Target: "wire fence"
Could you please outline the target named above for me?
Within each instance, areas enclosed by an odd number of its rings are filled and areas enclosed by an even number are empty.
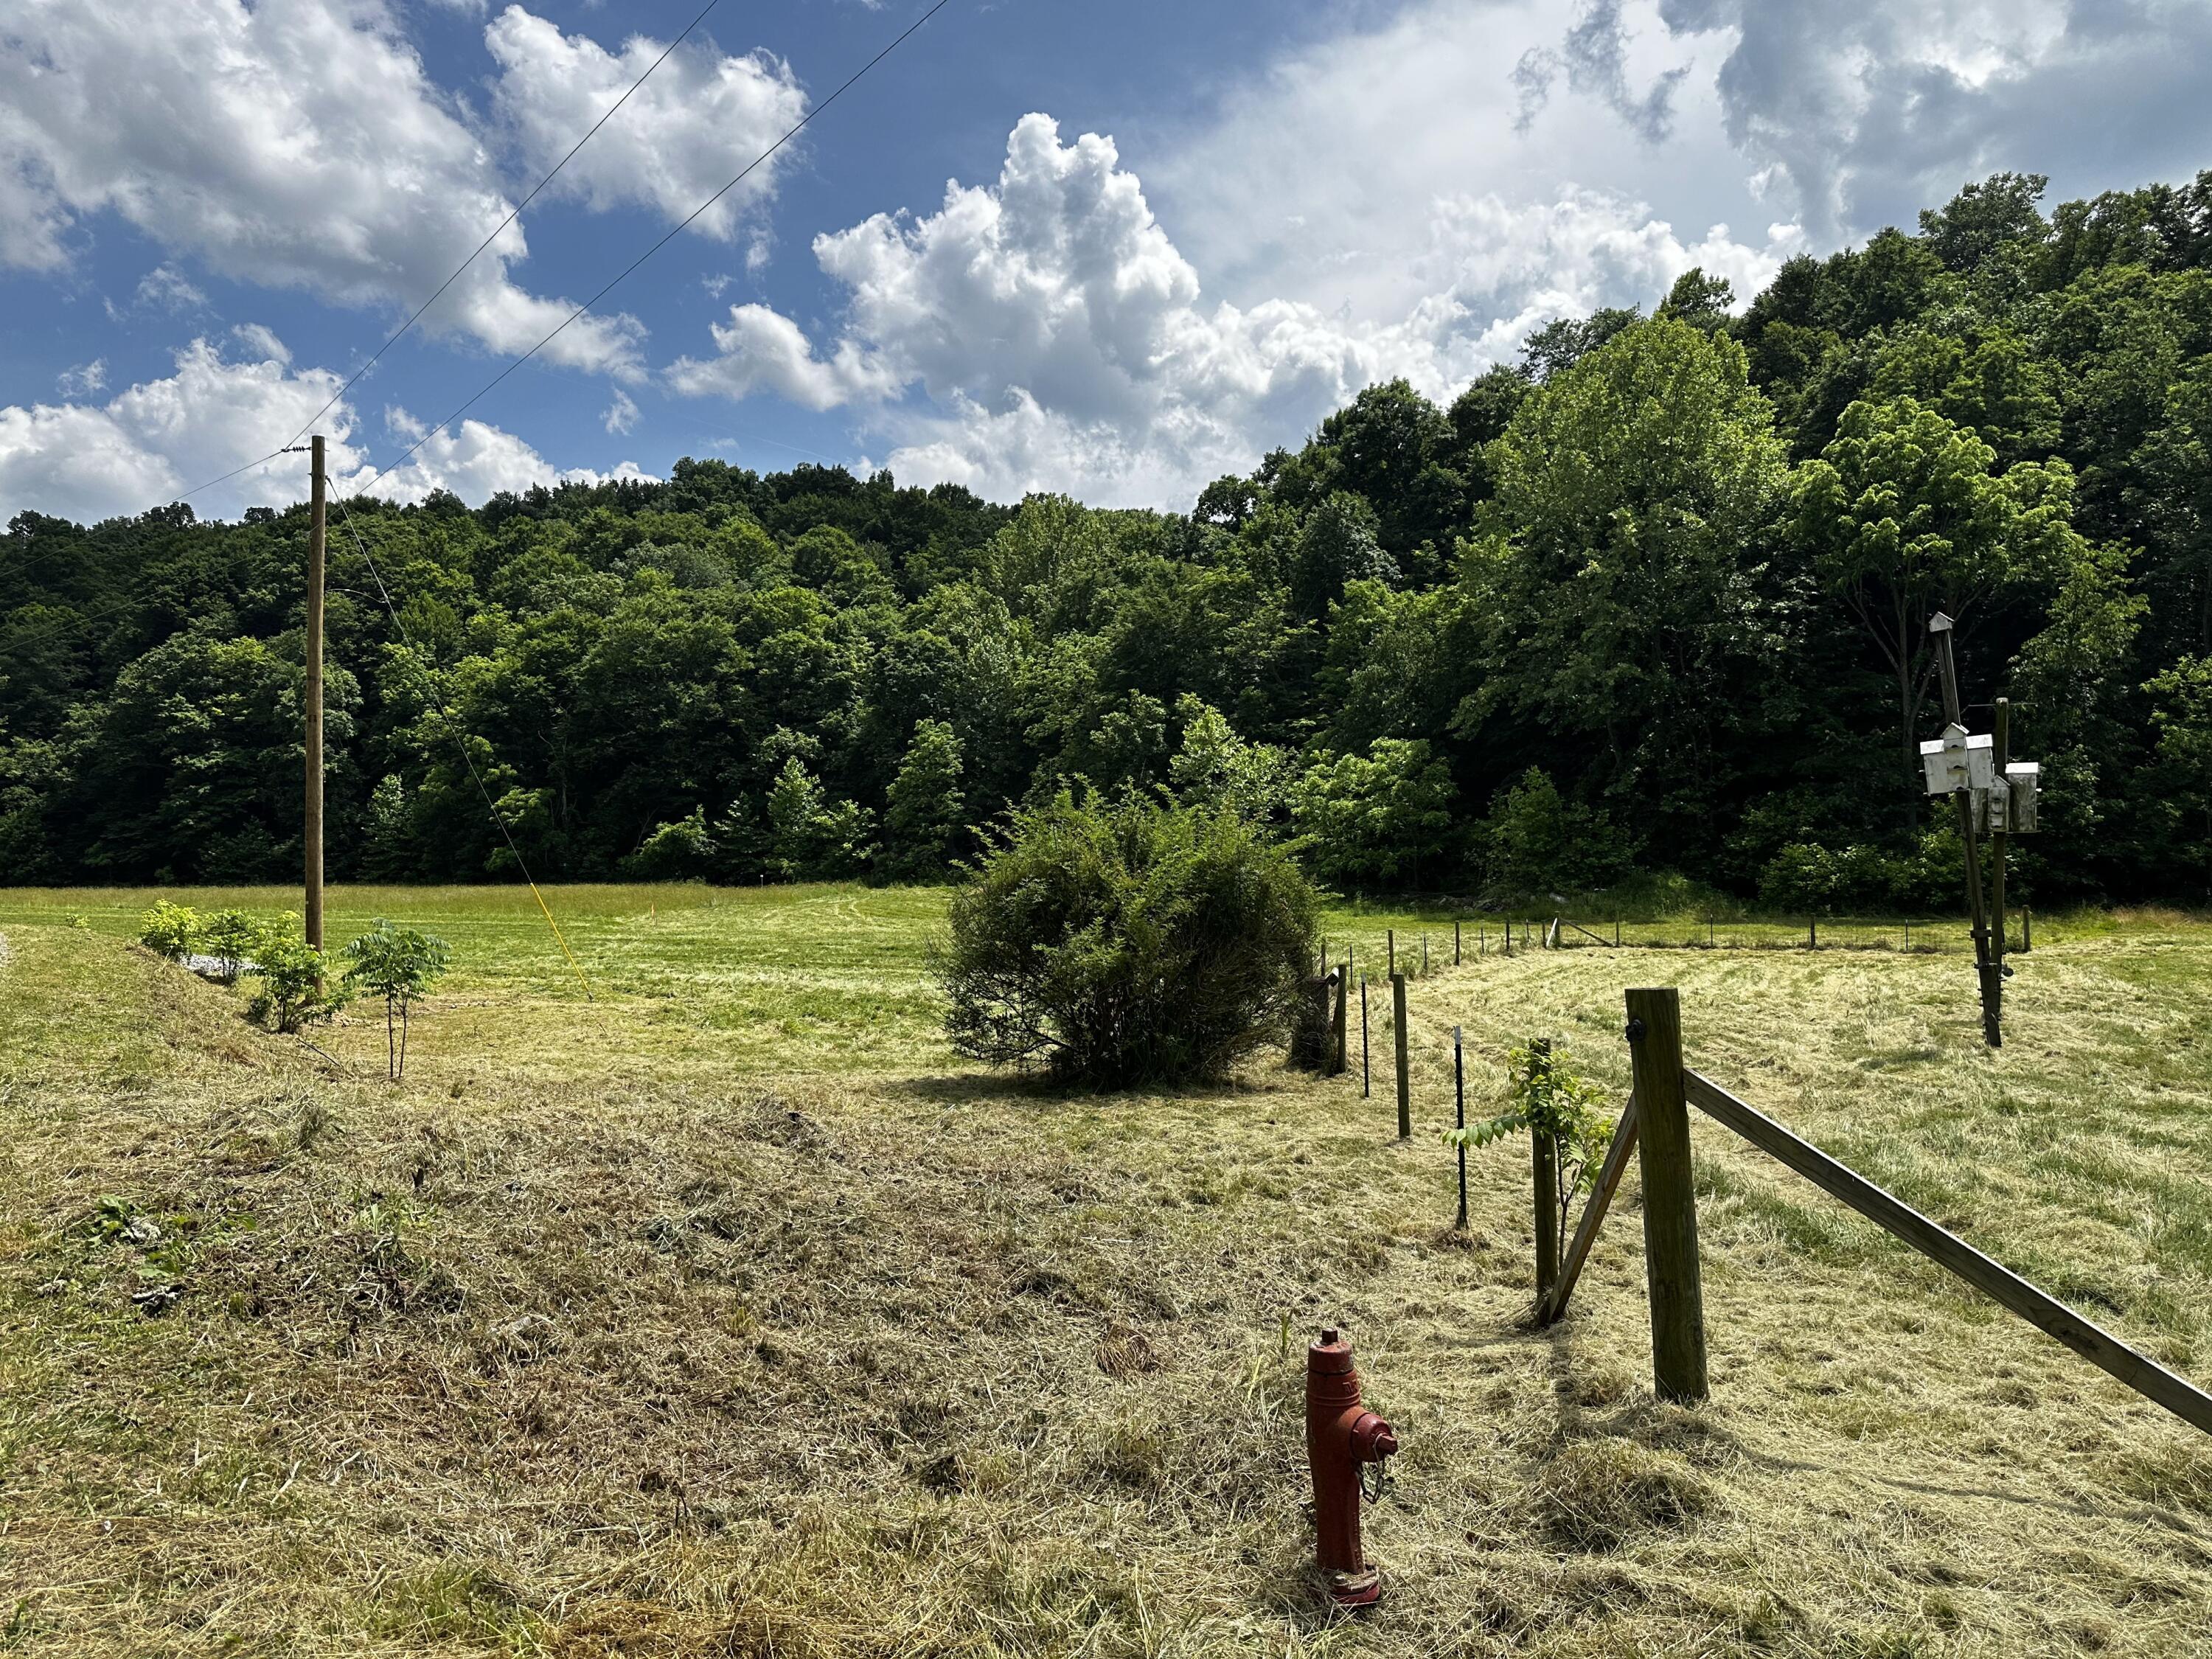
[[[1856,951],[1912,954],[1972,954],[1974,947],[1969,924],[1963,917],[1752,919],[1681,918],[1642,921],[1562,914],[1511,917],[1480,913],[1458,919],[1412,918],[1405,927],[1378,927],[1366,918],[1335,917],[1317,945],[1317,960],[1340,969],[1350,955],[1355,973],[1384,984],[1394,969],[1411,978],[1498,957],[1557,950]],[[2033,914],[2022,908],[2008,914],[2005,947],[2008,954],[2033,950]]]

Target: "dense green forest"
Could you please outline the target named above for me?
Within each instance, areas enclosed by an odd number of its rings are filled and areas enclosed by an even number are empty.
[[[1304,445],[1206,488],[1187,514],[1096,510],[1045,495],[1011,507],[813,466],[772,476],[687,460],[669,478],[397,507],[363,497],[332,514],[329,866],[336,878],[471,878],[513,873],[517,848],[538,877],[933,878],[974,847],[975,827],[1074,781],[1233,802],[1300,839],[1310,868],[1337,885],[1504,896],[1603,886],[1638,870],[1674,872],[1779,906],[1856,908],[1956,901],[1959,850],[1921,801],[1911,748],[1940,725],[1924,621],[1939,606],[1955,617],[1967,701],[2013,698],[2014,751],[2045,762],[2044,829],[2025,861],[2033,896],[2203,898],[2212,874],[2212,176],[2041,210],[2042,179],[2003,173],[1851,252],[1794,260],[1736,316],[1726,285],[1690,272],[1658,306],[1554,324],[1443,409],[1401,382],[1371,386]],[[181,505],[88,528],[25,512],[0,540],[0,883],[287,878],[299,862],[304,507],[213,524]]]

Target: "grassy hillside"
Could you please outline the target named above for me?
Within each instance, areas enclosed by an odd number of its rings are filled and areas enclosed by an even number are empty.
[[[1690,1412],[1651,1399],[1633,1178],[1563,1328],[1528,1331],[1525,1152],[1474,1155],[1474,1227],[1450,1232],[1449,1030],[1467,1028],[1472,1115],[1500,1096],[1508,1046],[1549,1034],[1617,1090],[1623,984],[1678,984],[1692,1061],[2172,1365],[2212,1376],[2212,929],[2172,917],[2045,922],[2014,983],[2008,1047],[1979,1049],[1968,969],[1956,954],[1599,950],[1482,957],[1414,982],[1409,1024],[1417,1135],[1395,1141],[1382,997],[1376,1000],[1376,1095],[1261,1066],[1220,1092],[1080,1100],[1030,1092],[958,1064],[937,1039],[921,946],[941,901],[927,892],[574,889],[550,895],[595,994],[586,1002],[523,893],[340,890],[331,932],[405,914],[456,939],[456,975],[417,1026],[408,1082],[383,1083],[381,1030],[360,1019],[302,1045],[246,1027],[237,1002],[125,944],[143,895],[0,896],[0,1651],[71,1653],[1023,1656],[2189,1653],[2212,1616],[2212,1446],[1701,1121],[1697,1123],[1714,1401]],[[1368,1533],[1391,1588],[1376,1617],[1331,1627],[1308,1580],[1298,1350],[1321,1322],[1343,1322],[1407,1451]],[[1364,958],[1423,919],[1336,916]]]

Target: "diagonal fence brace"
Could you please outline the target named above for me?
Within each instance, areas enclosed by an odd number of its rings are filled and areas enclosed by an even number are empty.
[[[1691,1103],[1820,1188],[2142,1395],[2206,1432],[2212,1433],[2212,1397],[2046,1293],[1697,1072],[1684,1068],[1684,1092]]]

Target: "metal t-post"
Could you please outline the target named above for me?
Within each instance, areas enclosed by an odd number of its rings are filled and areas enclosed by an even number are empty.
[[[1463,1049],[1462,1027],[1455,1026],[1453,1033],[1455,1083],[1455,1126],[1462,1132],[1465,1130]],[[1464,1232],[1468,1224],[1468,1209],[1465,1140],[1462,1138],[1457,1146],[1458,1206],[1455,1229]]]

